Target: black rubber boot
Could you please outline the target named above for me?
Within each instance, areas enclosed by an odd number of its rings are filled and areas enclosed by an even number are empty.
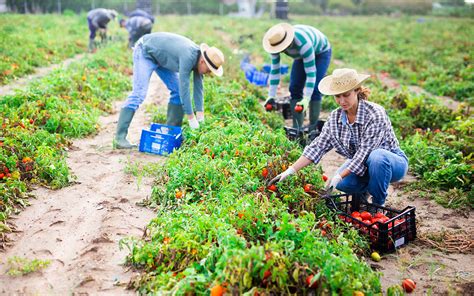
[[[114,148],[119,149],[132,149],[138,146],[130,143],[126,138],[128,133],[128,129],[135,113],[135,110],[128,108],[122,108],[118,119],[116,135],[114,141]]]
[[[184,115],[184,111],[182,105],[177,105],[169,103],[168,102],[167,115],[167,120],[166,125],[173,126],[182,126]]]

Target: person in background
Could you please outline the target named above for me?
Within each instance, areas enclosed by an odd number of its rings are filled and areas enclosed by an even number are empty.
[[[126,15],[130,18],[138,16],[145,17],[149,19],[152,23],[153,24],[155,23],[155,19],[153,15],[150,14],[145,11],[140,9],[137,9]]]
[[[372,195],[372,204],[384,205],[388,192],[389,183],[401,180],[406,174],[408,169],[408,160],[405,154],[400,148],[388,115],[382,106],[368,101],[370,91],[361,84],[371,76],[357,73],[355,69],[335,69],[332,74],[322,79],[319,85],[320,92],[326,95],[333,95],[340,108],[332,111],[319,136],[305,148],[301,157],[285,171],[271,180],[270,184],[281,181],[312,163],[317,164],[325,153],[332,149],[347,158],[346,162],[341,166],[327,184],[328,193],[335,189],[351,194],[357,193],[364,197]]]
[[[159,32],[145,35],[139,39],[134,48],[133,55],[133,90],[122,107],[119,118],[114,142],[114,146],[119,149],[131,149],[136,147],[126,139],[129,126],[137,109],[145,99],[147,93],[150,77],[154,70],[170,91],[170,99],[168,105],[166,124],[172,126],[181,126],[186,113],[191,129],[197,129],[204,120],[203,81],[203,75],[211,73],[217,76],[223,76],[224,55],[220,50],[203,43],[199,46],[189,39],[180,35],[164,32]],[[194,112],[190,95],[190,78],[193,74],[193,94],[196,116]]]
[[[126,28],[129,33],[129,47],[132,48],[135,43],[143,36],[147,34],[151,33],[153,24],[149,18],[141,16],[134,16],[126,20],[122,18],[119,22],[121,28]]]
[[[107,26],[110,21],[114,19],[118,15],[116,11],[108,9],[102,8],[98,8],[92,10],[88,12],[87,17],[90,34],[89,39],[89,52],[96,52],[96,46],[95,41],[96,33],[98,30],[101,38],[101,42],[105,42],[107,39]]]
[[[309,110],[310,130],[315,129],[319,118],[322,97],[317,88],[318,84],[325,75],[330,64],[332,49],[327,37],[321,32],[315,28],[305,25],[292,25],[285,23],[280,23],[270,28],[263,37],[263,47],[267,52],[271,54],[271,69],[269,79],[270,83],[268,97],[267,101],[265,105],[269,103],[274,105],[277,88],[280,82],[280,54],[283,53],[294,59],[291,71],[289,89],[291,97],[290,102],[294,128],[302,128],[304,120],[304,111]]]

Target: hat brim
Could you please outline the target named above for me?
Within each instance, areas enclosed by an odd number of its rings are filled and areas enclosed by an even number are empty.
[[[279,53],[283,51],[289,47],[293,41],[294,39],[295,33],[294,29],[292,25],[287,23],[282,23],[279,25],[283,26],[286,33],[287,34],[284,40],[279,44],[275,46],[271,45],[269,41],[269,31],[266,32],[262,40],[262,44],[265,51],[271,54]]]
[[[213,74],[219,77],[221,77],[223,74],[223,69],[222,65],[217,69],[216,69],[211,65],[210,64],[207,59],[203,56],[203,59],[210,70]],[[203,44],[200,44],[200,49],[202,54],[210,47],[205,43],[201,43]]]
[[[370,75],[364,74],[358,74],[358,80],[357,84],[353,85],[350,85],[344,88],[336,89],[338,90],[331,89],[331,82],[333,78],[333,75],[329,75],[323,78],[320,82],[318,86],[318,88],[319,92],[325,95],[336,95],[344,93],[352,90],[360,86],[363,82],[369,78],[370,78]]]

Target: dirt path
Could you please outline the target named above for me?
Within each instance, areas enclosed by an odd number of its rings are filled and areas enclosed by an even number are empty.
[[[0,96],[9,95],[13,94],[16,91],[14,90],[23,88],[33,80],[41,78],[49,73],[53,70],[63,67],[66,67],[73,62],[77,61],[83,58],[86,54],[78,54],[71,58],[65,60],[60,63],[38,68],[35,69],[34,73],[30,74],[4,86],[0,86]]]
[[[135,294],[124,289],[123,284],[127,283],[132,274],[121,266],[127,254],[127,250],[119,250],[119,240],[128,236],[141,236],[144,228],[154,216],[153,212],[136,204],[151,193],[152,180],[144,178],[138,189],[135,178],[124,173],[124,166],[128,158],[145,162],[160,162],[165,159],[158,156],[141,154],[137,151],[127,151],[113,150],[111,145],[119,113],[100,118],[101,131],[95,136],[75,141],[68,157],[68,165],[77,177],[77,184],[55,191],[39,188],[32,193],[38,198],[31,201],[31,206],[27,208],[12,221],[20,232],[11,235],[13,245],[3,254],[0,266],[0,294],[8,295],[15,294],[53,294],[62,295],[74,293],[97,294]],[[5,261],[12,256],[52,260],[50,266],[43,270],[26,276],[13,277],[5,275],[6,267]],[[146,103],[161,104],[167,97],[164,86],[154,74]],[[141,130],[149,121],[144,114],[145,105],[137,113],[130,129],[130,137],[132,141],[138,142]],[[119,110],[121,102],[117,102],[114,110]]]

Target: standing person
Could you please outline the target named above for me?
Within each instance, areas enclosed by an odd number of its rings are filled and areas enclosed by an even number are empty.
[[[291,96],[290,105],[293,118],[293,128],[302,128],[304,119],[304,111],[309,109],[310,129],[314,129],[317,125],[321,107],[321,101],[322,97],[317,88],[318,84],[325,75],[330,63],[332,49],[327,37],[321,32],[315,28],[305,25],[292,25],[285,23],[280,23],[270,28],[263,37],[263,47],[267,52],[271,54],[271,70],[269,78],[270,84],[267,102],[273,105],[276,104],[274,100],[280,80],[280,54],[284,53],[294,59],[291,71],[289,91]]]
[[[124,104],[120,112],[115,139],[115,147],[121,149],[130,149],[137,146],[129,143],[126,138],[130,123],[136,111],[146,97],[150,76],[154,70],[170,91],[170,98],[167,113],[167,125],[176,126],[181,126],[185,113],[188,117],[190,128],[195,129],[199,127],[199,122],[204,122],[203,81],[203,75],[211,73],[222,77],[223,71],[224,55],[220,50],[203,43],[199,46],[186,37],[171,33],[162,32],[144,35],[136,44],[133,55],[133,90]],[[196,112],[195,116],[190,96],[190,77],[193,73],[193,95]]]
[[[99,30],[100,37],[102,42],[106,41],[107,35],[107,26],[110,21],[114,19],[118,15],[116,11],[102,8],[98,8],[92,10],[88,12],[87,17],[90,34],[89,39],[89,51],[94,53],[96,49],[95,40],[96,35],[96,31]]]
[[[361,85],[370,75],[358,74],[354,69],[335,69],[333,73],[322,80],[319,85],[320,92],[326,95],[334,95],[336,102],[340,107],[332,112],[321,133],[313,142],[304,149],[302,156],[292,165],[288,169],[271,180],[270,183],[282,181],[292,174],[312,163],[317,164],[324,154],[335,148],[338,153],[346,157],[347,161],[339,168],[327,186],[328,191],[336,188],[347,193],[361,193],[365,196],[370,192],[373,204],[384,205],[387,195],[389,183],[399,181],[406,175],[408,167],[408,159],[400,148],[388,115],[382,106],[368,101],[370,91]]]
[[[129,45],[130,49],[143,35],[151,33],[153,24],[150,19],[142,16],[134,16],[127,20],[121,19],[120,22],[120,27],[126,28],[129,33]]]

